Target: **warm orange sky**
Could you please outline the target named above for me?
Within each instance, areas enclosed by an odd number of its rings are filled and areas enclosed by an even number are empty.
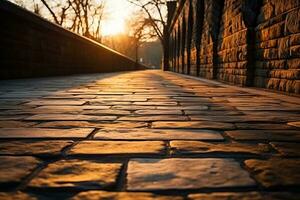
[[[106,12],[106,16],[102,23],[102,33],[104,36],[107,35],[112,35],[124,32],[125,30],[125,24],[126,20],[130,17],[136,8],[126,0],[106,0],[106,9],[105,7]]]

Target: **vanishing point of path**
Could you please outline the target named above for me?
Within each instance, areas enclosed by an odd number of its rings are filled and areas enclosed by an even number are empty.
[[[300,185],[300,98],[261,90],[241,88],[166,72],[149,70],[145,71],[128,72],[17,80],[0,81],[0,199],[111,199],[120,200],[124,199],[201,200],[231,200],[300,199],[299,189]]]

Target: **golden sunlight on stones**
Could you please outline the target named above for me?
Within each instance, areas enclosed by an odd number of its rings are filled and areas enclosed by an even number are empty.
[[[83,128],[63,129],[58,129],[28,128],[2,128],[0,132],[0,138],[3,139],[28,138],[44,138],[42,139],[51,138],[84,138],[88,136],[94,129],[90,128]]]
[[[29,187],[46,188],[62,188],[85,189],[100,189],[112,187],[116,184],[116,180],[119,172],[121,168],[122,164],[113,163],[99,163],[90,161],[74,160],[62,160],[57,162],[51,163],[44,169],[29,183]]]
[[[208,130],[197,130],[181,129],[183,130],[177,129],[179,130],[173,129],[117,129],[113,130],[102,130],[98,131],[94,137],[96,139],[101,139],[124,140],[177,140],[219,140],[224,140],[224,139],[220,133],[216,131]]]
[[[2,187],[6,187],[12,184],[16,184],[20,182],[34,170],[38,165],[40,163],[36,158],[27,156],[23,157],[4,156],[0,156],[0,186]]]
[[[170,196],[158,195],[150,193],[140,193],[120,192],[116,192],[96,191],[89,191],[87,192],[82,192],[70,199],[73,200],[80,200],[84,199],[89,200],[100,200],[98,199],[109,200],[148,200],[183,200],[183,198],[178,196]]]
[[[202,158],[204,159],[174,158],[169,159],[131,159],[128,165],[128,177],[127,175],[128,183],[128,190],[140,191],[153,190],[185,189],[223,188],[228,187],[248,187],[256,185],[253,179],[249,176],[248,172],[241,168],[240,164],[232,159]]]
[[[126,154],[130,155],[131,154],[163,154],[165,151],[165,146],[163,142],[157,141],[84,141],[80,142],[71,149],[69,153],[71,155],[105,155],[122,154],[122,155]]]

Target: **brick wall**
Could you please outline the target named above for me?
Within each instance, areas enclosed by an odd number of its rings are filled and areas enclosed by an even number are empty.
[[[79,73],[107,72],[127,70],[133,70],[143,67],[138,65],[132,60],[118,53],[90,40],[66,30],[8,2],[4,1],[0,1],[0,45],[1,49],[0,58],[0,79],[15,78],[34,77],[54,75],[63,75]]]
[[[300,93],[299,78],[300,80],[300,52],[300,5],[299,0],[184,0],[180,0],[182,6],[177,9],[177,13],[174,17],[170,32],[178,31],[171,35],[172,43],[178,43],[178,38],[172,35],[188,35],[188,30],[184,29],[178,29],[178,25],[182,25],[182,20],[187,19],[186,24],[192,24],[192,36],[191,45],[186,47],[184,51],[188,61],[190,52],[190,62],[181,63],[181,68],[191,70],[177,70],[176,62],[172,62],[170,69],[177,72],[185,73],[210,79],[215,79],[237,85],[261,87],[293,93]],[[180,14],[187,12],[187,8],[194,10],[192,17],[183,17],[187,14]],[[171,58],[176,61],[176,54]],[[187,37],[184,41],[189,41]],[[179,49],[183,52],[182,48]]]

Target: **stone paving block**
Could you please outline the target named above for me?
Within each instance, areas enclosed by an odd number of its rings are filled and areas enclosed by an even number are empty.
[[[296,130],[236,130],[234,131],[226,131],[225,133],[235,140],[259,140],[278,141],[300,141],[300,131]]]
[[[236,128],[239,129],[257,129],[274,130],[280,130],[295,129],[295,127],[284,124],[276,123],[277,124],[271,123],[235,123]]]
[[[292,142],[287,143],[283,142],[274,142],[270,143],[281,155],[291,157],[300,157],[300,143],[290,143]]]
[[[169,110],[138,110],[134,112],[135,114],[142,115],[181,115],[183,114],[181,110],[177,110],[171,109]]]
[[[15,121],[0,121],[0,128],[20,128],[31,127],[35,125],[37,123],[33,122],[29,122]]]
[[[257,106],[253,106],[249,104],[249,106],[239,106],[235,107],[239,110],[244,111],[299,111],[300,109],[300,108],[291,107],[287,107],[279,105],[277,106],[273,105]]]
[[[190,119],[186,116],[180,115],[156,115],[150,116],[150,115],[148,116],[126,116],[118,118],[118,121],[140,121],[144,122],[153,121],[176,121],[174,120],[181,121],[186,121]]]
[[[168,101],[170,102],[165,101],[161,102],[152,101],[149,101],[145,102],[134,102],[133,105],[143,105],[158,106],[173,106],[178,105],[178,103],[174,101]]]
[[[50,122],[43,122],[36,125],[33,127],[48,128],[77,128],[81,127],[86,128],[99,128],[110,129],[129,128],[138,128],[147,127],[149,123],[145,122],[131,122],[127,121],[107,122],[102,122],[74,121],[52,121]]]
[[[36,158],[27,156],[20,157],[6,156],[0,156],[0,186],[3,187],[7,187],[11,185],[14,185],[19,183],[34,170],[38,165],[40,163]]]
[[[32,195],[21,192],[17,192],[13,193],[13,192],[10,193],[0,192],[0,200],[38,200],[38,198]]]
[[[96,191],[88,191],[86,192],[82,192],[78,194],[71,198],[71,200],[83,200],[81,199],[88,200],[114,200],[128,200],[132,199],[137,200],[183,200],[183,197],[177,196],[173,196],[159,195],[151,193],[139,192],[140,193],[132,192],[116,192]]]
[[[62,149],[72,144],[74,142],[70,141],[52,141],[54,140],[46,141],[37,141],[27,140],[25,141],[12,141],[0,142],[0,155],[35,155],[52,156],[56,156],[60,154],[61,154]]]
[[[65,114],[39,114],[29,117],[28,117],[24,120],[37,121],[55,121],[59,120],[68,121],[78,121],[76,120],[83,121],[113,121],[117,119],[117,117],[115,116],[99,116],[83,115]]]
[[[216,188],[239,187],[250,187],[255,185],[255,183],[250,177],[247,171],[246,171],[241,168],[239,163],[231,159],[202,158],[200,159],[174,158],[169,159],[131,159],[128,165],[127,174],[127,189],[135,191],[160,190],[181,189],[193,189]]]
[[[43,128],[97,128],[101,127],[101,124],[91,122],[87,121],[52,121],[48,122],[42,122],[34,126],[34,127]]]
[[[62,129],[57,129],[37,128],[2,128],[4,129],[0,129],[0,139],[4,139],[13,138],[11,139],[20,138],[40,138],[44,139],[49,138],[84,138],[88,136],[94,129],[90,128],[82,128]]]
[[[159,141],[82,141],[77,144],[70,150],[68,154],[71,155],[106,155],[123,154],[121,155],[130,154],[164,154],[165,152],[165,148],[166,148],[164,143]]]
[[[246,167],[250,169],[250,170],[254,175],[255,179],[262,185],[267,188],[272,187],[278,187],[287,186],[285,187],[294,186],[299,186],[300,184],[300,172],[299,167],[300,163],[300,159],[279,159],[261,160],[257,160],[254,159],[250,160],[246,160],[245,163]]]
[[[189,199],[192,200],[265,200],[265,197],[261,194],[257,192],[239,192],[235,193],[231,192],[223,192],[219,193],[215,193],[203,194],[205,193],[199,194],[192,194],[188,195]]]
[[[180,121],[174,121],[166,122],[158,121],[152,123],[152,128],[178,128],[183,129],[181,128],[188,129],[210,129],[227,130],[234,129],[235,127],[233,124],[229,123],[216,122],[206,121],[188,121],[184,122]]]
[[[31,109],[31,113],[40,114],[51,114],[62,113],[60,114],[67,113],[78,113],[82,111],[94,110],[95,111],[102,110],[106,110],[110,108],[110,106],[93,106],[85,105],[83,106],[40,106],[33,109]]]
[[[179,130],[173,129],[116,129],[114,130],[101,130],[96,133],[94,137],[95,139],[99,139],[122,140],[215,140],[219,141],[224,139],[220,133],[216,131],[206,130],[193,130],[183,129]]]
[[[300,125],[300,121],[296,121],[298,122],[289,122],[288,125],[298,127],[299,129]]]
[[[30,103],[26,103],[26,105],[82,105],[87,101],[83,100],[36,100],[32,101],[28,102]]]
[[[188,196],[190,200],[299,200],[300,195],[299,193],[279,192],[270,192],[266,193],[252,192],[214,192],[216,193],[212,193],[204,194],[206,193],[192,194],[188,195]]]
[[[122,115],[130,115],[131,113],[130,111],[122,110],[113,110],[109,109],[111,110],[85,110],[81,112],[81,114],[88,115],[95,115],[99,116],[104,115],[113,115],[117,116]]]
[[[208,110],[209,107],[206,105],[194,105],[190,106],[186,105],[188,106],[174,106],[171,108],[178,110]],[[170,106],[157,106],[156,109],[161,110],[169,110],[170,108]]]
[[[199,115],[201,116],[193,115],[192,115],[188,117],[190,117],[191,121],[203,121],[220,122],[232,122],[230,123],[239,122],[246,122],[255,120],[256,121],[258,119],[254,119],[250,116],[242,116],[244,115],[237,116],[239,115],[231,116],[207,116]]]
[[[0,115],[0,121],[15,121],[22,120],[30,116],[31,115],[26,114],[24,115],[6,115],[4,116]]]
[[[186,115],[194,115],[211,116],[229,116],[242,115],[244,114],[240,111],[233,110],[227,111],[210,110],[203,111],[201,110],[186,110],[184,111]]]
[[[268,146],[269,145],[264,144],[252,145],[254,144],[234,143],[217,143],[219,144],[196,141],[170,141],[170,146],[174,154],[198,154],[213,153],[223,155],[229,154],[244,155],[262,155],[268,153],[270,150]]]
[[[82,190],[91,189],[96,189],[111,188],[116,184],[116,180],[120,170],[123,164],[111,163],[99,163],[90,161],[74,160],[62,160],[52,163],[48,164],[46,168],[42,170],[39,174],[32,179],[28,185],[29,187],[40,188],[54,188],[61,189],[66,188]]]
[[[126,106],[122,105],[114,105],[116,106],[112,106],[111,109],[118,110],[127,110],[131,111],[138,110],[146,110],[150,109],[151,110],[155,110],[156,108],[156,106],[147,106],[131,105]]]

